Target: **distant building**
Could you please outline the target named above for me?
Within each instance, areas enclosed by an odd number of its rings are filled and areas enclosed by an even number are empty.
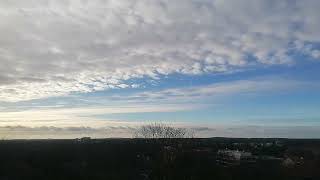
[[[299,166],[303,165],[304,163],[304,159],[303,157],[295,156],[287,156],[287,157],[283,159],[282,165],[286,167]]]
[[[219,150],[217,154],[217,157],[216,162],[221,165],[228,166],[234,165],[238,165],[241,163],[247,162],[251,162],[255,161],[255,158],[253,157],[251,152],[247,152],[235,150]]]
[[[287,167],[291,167],[295,165],[295,163],[292,159],[288,157],[289,158],[284,159],[282,163],[283,166]]]
[[[229,159],[240,160],[245,158],[253,156],[251,152],[247,152],[235,150],[219,150],[218,153],[219,156],[222,156]]]
[[[78,142],[87,142],[91,140],[91,137],[83,137],[81,138],[76,138],[75,140]]]

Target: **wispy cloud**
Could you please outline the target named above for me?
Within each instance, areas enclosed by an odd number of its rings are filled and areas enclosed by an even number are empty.
[[[270,93],[288,92],[303,88],[312,89],[320,89],[319,85],[310,82],[271,77],[263,77],[249,80],[241,80],[208,84],[210,85],[195,86],[184,88],[177,88],[154,91],[149,91],[134,93],[123,95],[109,95],[103,98],[99,97],[84,99],[86,101],[93,101],[97,104],[101,101],[100,105],[86,105],[80,104],[75,104],[71,107],[62,105],[60,106],[40,105],[23,107],[15,106],[11,109],[9,108],[1,110],[0,117],[0,126],[12,126],[21,125],[33,127],[36,126],[49,126],[53,125],[57,127],[63,127],[72,126],[77,127],[81,126],[94,127],[102,127],[120,124],[135,124],[136,122],[129,122],[125,119],[109,119],[101,118],[105,115],[111,114],[144,113],[190,111],[206,108],[209,105],[213,105],[222,101],[230,96],[247,95],[258,95]]]
[[[134,124],[137,122],[127,122],[126,120],[120,121],[121,120],[103,119],[95,117],[101,115],[123,113],[135,113],[158,112],[167,112],[184,111],[196,108],[196,106],[192,105],[151,105],[146,104],[146,105],[117,106],[107,107],[94,107],[72,108],[55,108],[41,109],[37,108],[28,110],[21,110],[9,112],[0,112],[0,126],[16,126],[21,125],[30,127],[41,126],[46,126],[65,127],[69,126],[78,127],[86,126],[87,127],[102,127],[116,125],[127,124]]]
[[[319,85],[318,85],[313,82],[295,80],[282,78],[272,77],[263,77],[259,78],[246,80],[240,80],[224,82],[215,83],[207,85],[200,86],[196,86],[181,88],[177,88],[154,91],[148,91],[126,96],[115,96],[109,97],[114,100],[122,100],[126,101],[139,102],[152,102],[156,103],[167,102],[175,103],[184,102],[198,102],[203,99],[225,97],[232,95],[247,94],[249,95],[269,93],[272,92],[278,93],[283,91],[286,92],[294,91],[298,89],[304,89],[302,88],[313,89],[320,89]]]

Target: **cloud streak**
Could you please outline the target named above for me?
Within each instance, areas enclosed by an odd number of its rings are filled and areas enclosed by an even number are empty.
[[[49,106],[51,105],[38,106],[28,105],[20,107],[16,105],[0,110],[0,126],[14,126],[21,125],[31,127],[39,126],[72,127],[92,127],[99,128],[107,126],[127,124],[139,124],[139,122],[129,122],[125,119],[108,119],[106,115],[115,114],[150,113],[193,111],[205,108],[210,105],[219,104],[222,100],[231,96],[248,95],[259,95],[267,93],[271,93],[288,92],[303,88],[316,90],[320,87],[312,82],[302,81],[271,77],[267,78],[263,77],[249,80],[241,80],[217,83],[206,85],[183,88],[178,88],[132,93],[124,95],[108,95],[102,98],[98,97],[84,99],[88,104],[81,104],[82,99],[78,104],[72,103],[72,106]]]
[[[283,92],[287,92],[294,91],[298,89],[319,89],[319,85],[318,85],[313,82],[295,80],[282,78],[268,77],[261,78],[223,82],[215,83],[207,85],[200,86],[196,86],[181,88],[176,88],[154,91],[148,91],[126,96],[126,97],[113,95],[111,98],[112,100],[139,102],[149,102],[158,103],[162,102],[171,103],[182,103],[198,102],[205,99],[211,99],[223,97],[228,97],[228,96],[245,94],[249,95],[262,94],[266,92],[277,92],[275,93]]]
[[[109,126],[100,128],[80,127],[63,127],[45,126],[37,127],[15,126],[0,126],[0,139],[45,139],[49,138],[60,139],[70,139],[82,137],[103,138],[132,138],[135,130],[139,125],[131,126],[133,125],[121,125],[119,126]],[[195,133],[196,137],[217,137],[258,138],[320,138],[319,134],[320,126],[288,126],[290,127],[281,126],[220,126],[209,124],[205,127],[199,126],[186,126],[181,124],[176,127],[184,127],[192,129]]]
[[[67,127],[69,126],[74,127],[103,127],[108,126],[125,124],[127,125],[131,124],[135,124],[138,122],[129,122],[125,120],[115,120],[103,118],[98,118],[99,115],[131,113],[169,112],[184,111],[196,108],[197,107],[194,105],[132,105],[128,106],[96,107],[66,108],[47,108],[41,109],[41,108],[25,110],[12,111],[0,112],[0,126],[19,126],[21,125],[31,127],[44,126]]]

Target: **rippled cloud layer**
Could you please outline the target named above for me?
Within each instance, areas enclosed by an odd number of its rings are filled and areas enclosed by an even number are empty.
[[[287,0],[275,1],[245,0],[241,1],[213,0],[159,0],[155,1],[139,0],[74,1],[70,0],[62,1],[49,0],[39,1],[0,1],[0,101],[13,102],[57,96],[63,96],[74,93],[91,92],[119,88],[136,88],[141,85],[130,80],[135,79],[151,78],[158,79],[165,75],[177,74],[197,75],[212,73],[231,73],[235,71],[269,65],[275,66],[279,65],[295,64],[300,58],[294,58],[292,54],[299,54],[309,56],[311,61],[317,61],[320,57],[319,45],[320,37],[320,29],[319,12],[320,2],[316,0],[296,1]]]

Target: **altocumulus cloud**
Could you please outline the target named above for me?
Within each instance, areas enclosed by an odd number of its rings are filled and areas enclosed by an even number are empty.
[[[315,60],[319,59],[320,52],[316,45],[320,40],[320,28],[319,13],[320,1],[316,0],[295,1],[287,0],[273,0],[269,1],[251,0],[230,1],[226,0],[159,0],[155,1],[139,0],[74,1],[70,0],[62,1],[47,0],[41,1],[27,1],[12,0],[0,2],[0,101],[20,101],[66,95],[75,92],[90,92],[104,90],[112,88],[132,88],[140,86],[129,82],[133,78],[157,78],[175,73],[194,75],[206,73],[231,72],[235,70],[256,67],[260,65],[291,64],[296,62],[289,54],[293,52],[300,53],[310,57]]]

